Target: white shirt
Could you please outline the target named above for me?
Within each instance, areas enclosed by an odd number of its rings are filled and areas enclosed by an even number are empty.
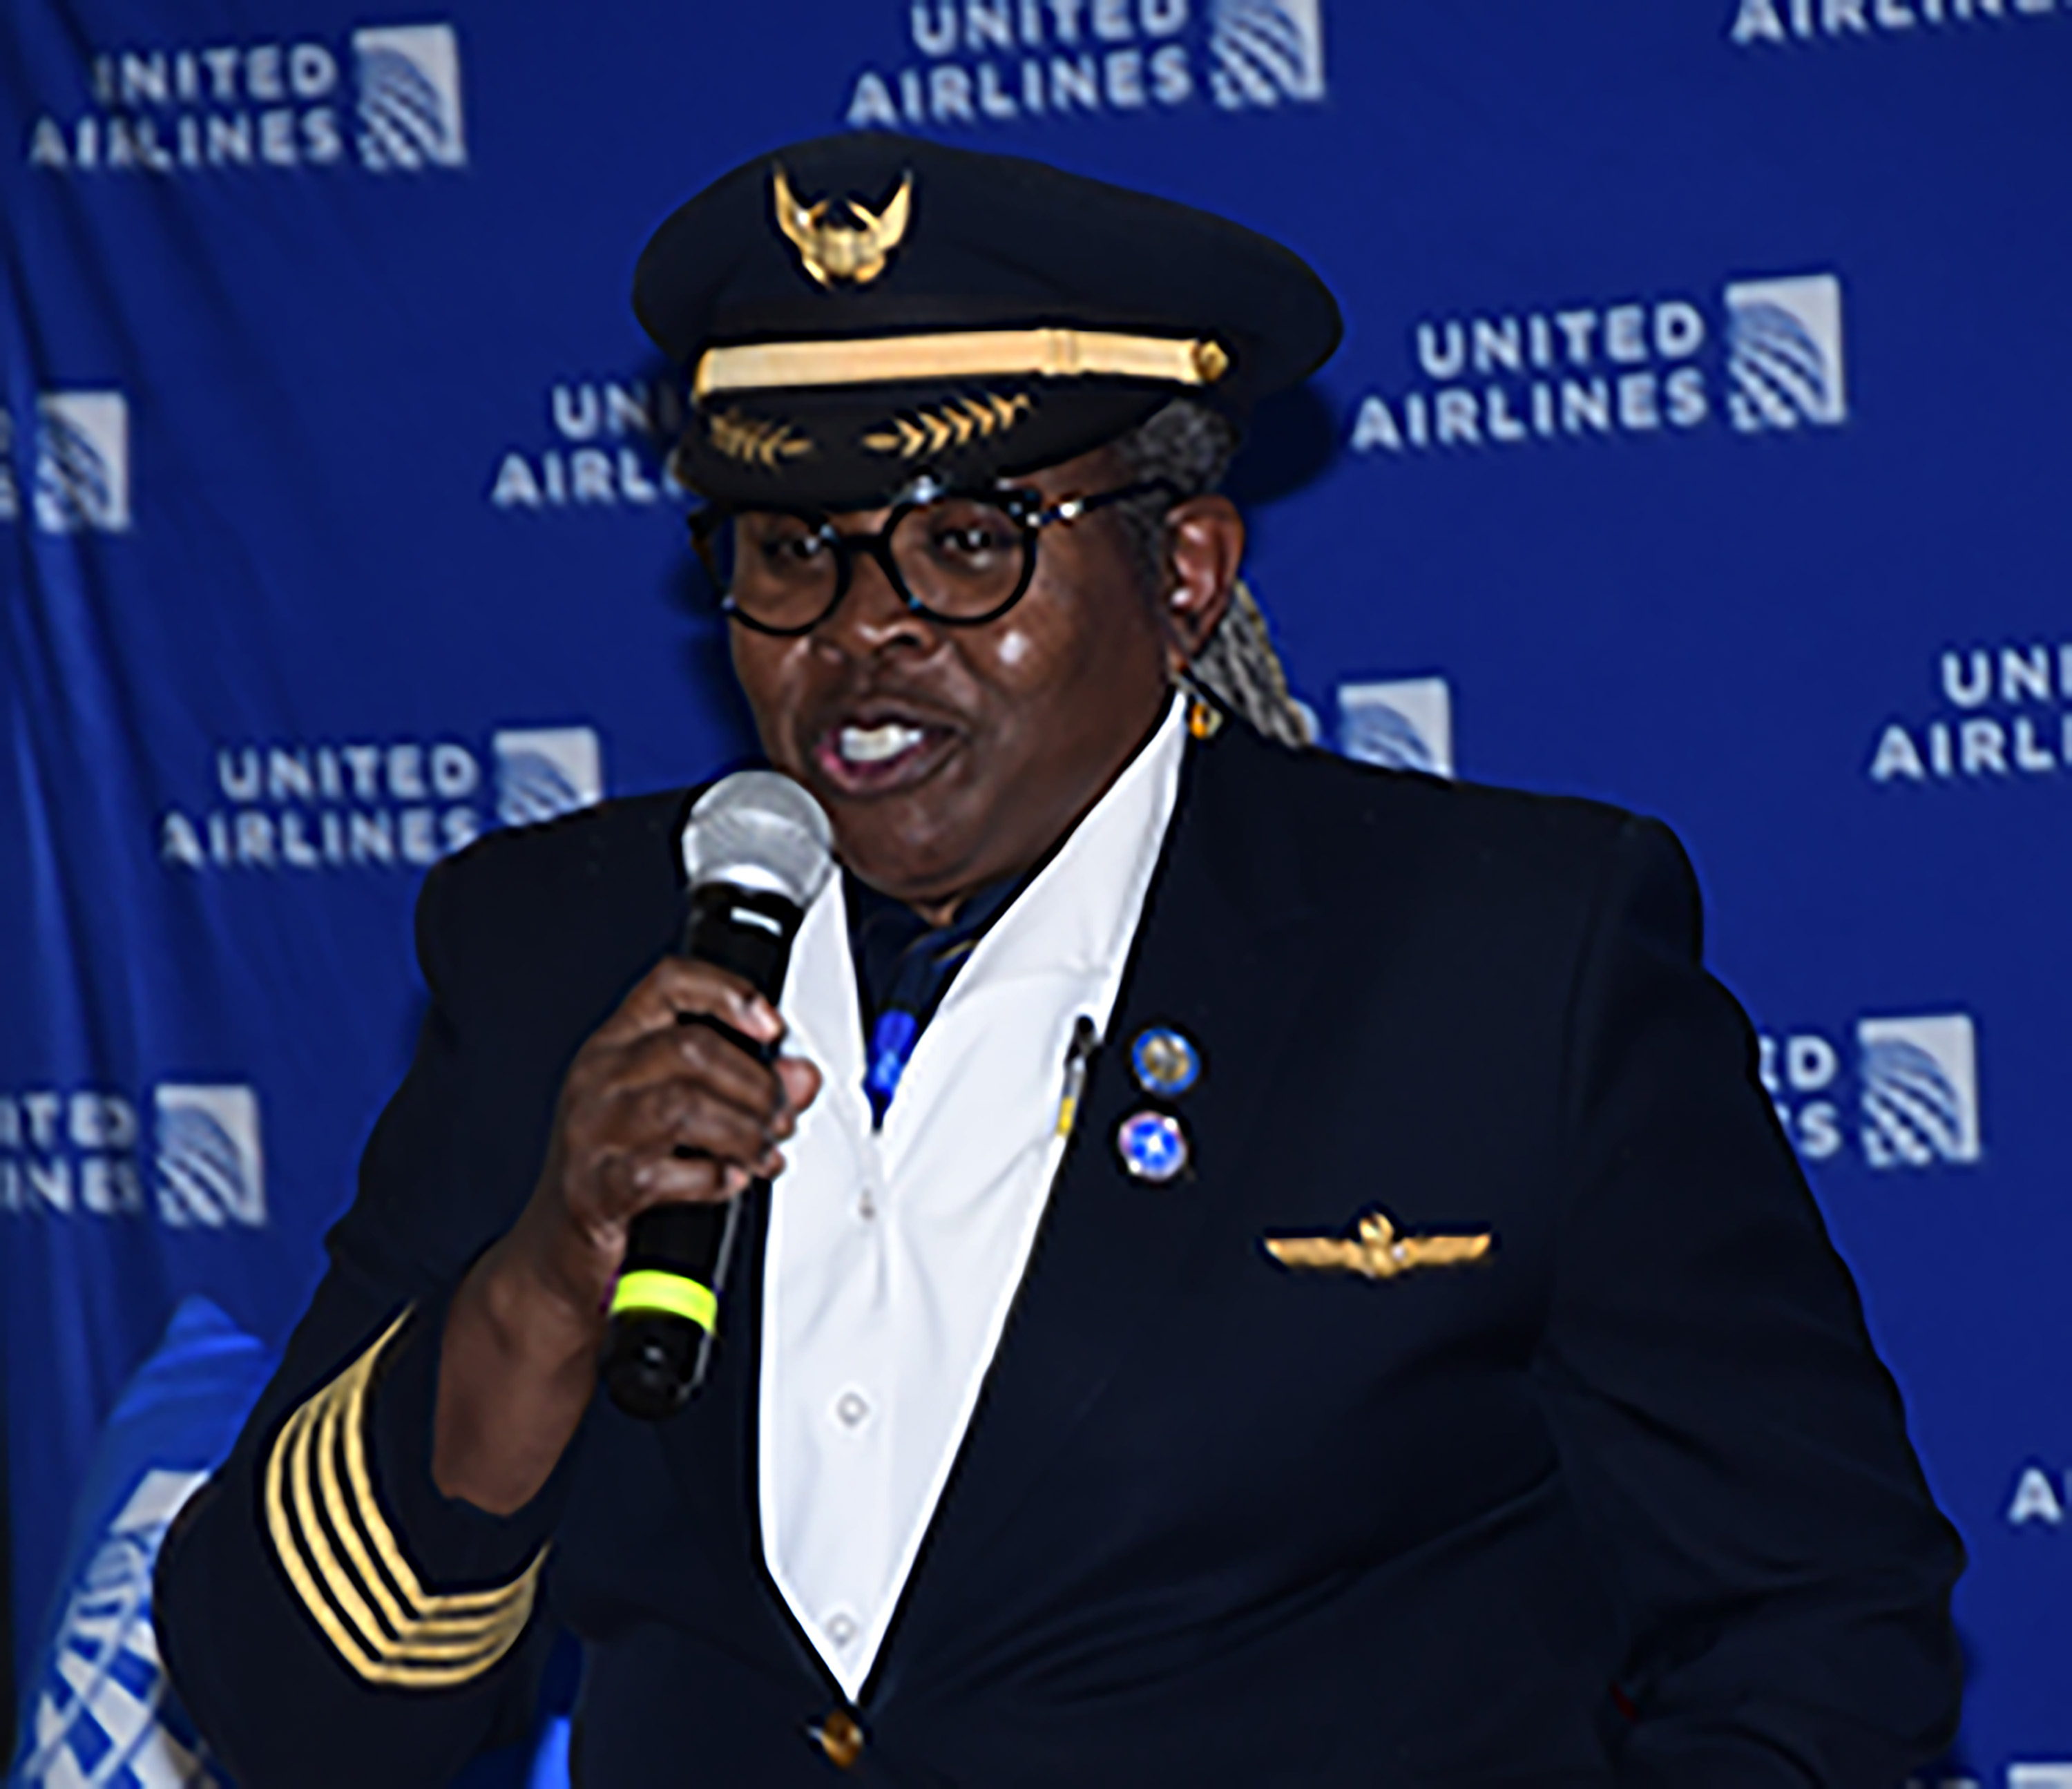
[[[863,1039],[842,894],[836,878],[809,910],[797,940],[782,1006],[791,1029],[784,1049],[816,1062],[826,1080],[791,1141],[771,1200],[763,1289],[758,1470],[760,1518],[767,1567],[795,1616],[852,1700],[865,1682],[953,1463],[1025,1268],[1065,1141],[1058,1128],[1068,1047],[1082,1014],[1104,1034],[1177,795],[1187,705],[1176,698],[1157,733],[976,946],[917,1043],[881,1130],[874,1132],[863,1087]]]

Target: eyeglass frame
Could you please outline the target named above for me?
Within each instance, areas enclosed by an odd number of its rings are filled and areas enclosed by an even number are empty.
[[[1018,603],[1034,579],[1041,529],[1055,523],[1069,522],[1154,491],[1163,491],[1174,504],[1184,500],[1184,492],[1170,479],[1156,476],[1108,491],[1063,500],[1046,508],[1044,493],[1026,487],[932,487],[925,481],[893,506],[882,528],[865,534],[836,530],[826,511],[766,504],[709,504],[687,518],[694,548],[714,587],[720,582],[712,541],[720,528],[746,514],[776,514],[813,524],[813,532],[835,550],[837,570],[833,592],[825,607],[808,623],[781,627],[754,617],[738,604],[730,590],[720,590],[720,611],[733,622],[766,635],[790,638],[809,634],[833,615],[853,585],[857,552],[868,552],[908,611],[940,626],[980,627],[1000,619]],[[891,549],[891,537],[910,515],[939,503],[959,499],[985,504],[999,510],[1021,531],[1022,573],[1012,593],[991,610],[975,616],[952,616],[930,608],[908,590]]]

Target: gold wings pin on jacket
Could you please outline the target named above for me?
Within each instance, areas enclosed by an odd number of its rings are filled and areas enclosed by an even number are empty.
[[[1265,1237],[1263,1245],[1275,1259],[1289,1269],[1356,1273],[1375,1281],[1390,1279],[1420,1268],[1454,1265],[1479,1260],[1487,1254],[1494,1240],[1491,1233],[1400,1236],[1388,1215],[1378,1208],[1360,1219],[1355,1238],[1306,1236]]]

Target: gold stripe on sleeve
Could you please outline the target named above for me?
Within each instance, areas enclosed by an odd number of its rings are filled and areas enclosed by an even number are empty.
[[[530,1618],[545,1550],[513,1581],[490,1590],[445,1594],[428,1591],[407,1560],[381,1508],[368,1466],[364,1437],[367,1402],[380,1356],[409,1314],[406,1310],[340,1375],[307,1399],[285,1423],[267,1458],[262,1500],[273,1548],[298,1600],[344,1663],[365,1681],[401,1688],[428,1689],[463,1684],[491,1669],[516,1642]]]
[[[357,1519],[359,1507],[342,1496],[335,1466],[340,1427],[356,1435],[364,1413],[360,1400],[352,1408],[343,1413],[335,1402],[312,1413],[314,1421],[306,1444],[290,1469],[290,1484],[304,1536],[336,1598],[360,1633],[388,1636],[400,1644],[408,1637],[411,1655],[453,1658],[474,1651],[508,1607],[511,1587],[475,1596],[488,1598],[483,1614],[452,1618],[424,1613],[432,1605],[450,1609],[461,1599],[428,1598],[413,1583],[404,1594],[415,1596],[408,1609],[372,1564]],[[309,1454],[314,1454],[321,1499],[318,1509],[312,1509],[304,1471]],[[343,1549],[350,1568],[340,1562],[329,1544],[332,1536]],[[371,1610],[360,1591],[376,1606]]]

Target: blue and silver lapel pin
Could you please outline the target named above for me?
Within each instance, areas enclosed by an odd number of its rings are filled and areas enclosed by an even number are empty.
[[[1116,1149],[1124,1167],[1133,1178],[1155,1184],[1168,1183],[1188,1167],[1191,1150],[1185,1125],[1177,1115],[1145,1108],[1123,1118],[1115,1133]]]
[[[1130,1063],[1133,1072],[1142,1092],[1155,1098],[1173,1100],[1189,1092],[1200,1078],[1201,1054],[1184,1033],[1169,1026],[1152,1026],[1141,1032],[1131,1044]]]

